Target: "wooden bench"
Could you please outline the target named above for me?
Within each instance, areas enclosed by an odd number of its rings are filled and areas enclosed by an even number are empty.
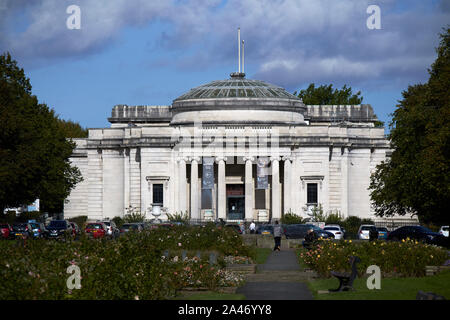
[[[345,272],[341,272],[331,271],[331,274],[339,280],[339,287],[336,289],[331,289],[328,291],[332,292],[336,292],[353,290],[353,282],[357,275],[357,265],[360,261],[361,262],[360,258],[355,256],[351,256],[349,260],[349,261],[351,268],[351,273]]]

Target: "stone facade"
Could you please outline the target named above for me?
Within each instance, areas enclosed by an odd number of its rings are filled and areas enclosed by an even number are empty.
[[[138,106],[116,105],[111,112],[111,128],[90,129],[88,139],[75,139],[77,147],[71,159],[72,163],[80,169],[84,179],[72,192],[65,204],[65,217],[87,215],[94,220],[125,215],[127,208],[132,207],[152,218],[151,211],[156,202],[161,205],[164,219],[166,213],[187,212],[192,219],[254,220],[259,221],[279,219],[284,212],[292,212],[307,217],[312,207],[320,204],[325,212],[339,212],[344,216],[354,215],[364,218],[373,218],[368,189],[371,174],[378,163],[386,159],[389,148],[383,128],[375,127],[376,117],[370,105],[320,106],[305,106],[301,100],[278,87],[258,81],[248,80],[239,74],[228,80],[214,82],[194,89],[177,99],[170,106]],[[212,189],[202,189],[203,161],[206,157],[213,159],[214,180]],[[268,158],[267,189],[257,189],[257,161],[261,158]]]

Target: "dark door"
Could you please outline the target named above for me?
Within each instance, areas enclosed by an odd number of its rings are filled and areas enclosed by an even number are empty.
[[[243,196],[228,196],[227,202],[228,208],[228,219],[231,220],[239,220],[244,219],[245,215],[245,197]]]

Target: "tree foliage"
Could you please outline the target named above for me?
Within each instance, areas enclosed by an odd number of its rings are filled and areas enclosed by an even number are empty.
[[[58,121],[59,127],[63,134],[65,138],[87,138],[88,136],[88,131],[87,129],[82,127],[77,123],[70,120],[58,119]]]
[[[403,98],[394,112],[390,126],[391,130],[389,136],[393,150],[390,160],[381,163],[372,176],[370,185],[371,195],[377,216],[384,216],[416,214],[421,222],[442,224],[449,222],[450,185],[450,69],[450,29],[448,28],[440,36],[441,40],[437,51],[438,57],[429,70],[430,77],[427,83],[410,86],[402,94]]]
[[[332,84],[328,85],[322,85],[316,88],[314,83],[311,83],[307,89],[303,89],[298,92],[300,93],[294,92],[294,94],[301,98],[305,105],[358,105],[362,103],[363,98],[359,90],[355,95],[352,91],[352,88],[345,85],[340,89],[334,89]]]
[[[37,97],[32,94],[30,80],[25,76],[24,69],[17,67],[17,62],[12,59],[9,53],[0,55],[0,206],[1,213],[5,207],[14,207],[31,203],[38,197],[49,212],[61,211],[64,199],[69,195],[71,189],[81,180],[81,175],[78,169],[70,165],[69,159],[75,146],[73,142],[66,139],[64,131],[61,127],[61,121],[47,105],[39,103]]]

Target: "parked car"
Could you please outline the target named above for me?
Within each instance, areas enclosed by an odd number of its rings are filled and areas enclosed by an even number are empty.
[[[378,239],[383,240],[387,240],[389,233],[389,232],[386,227],[377,227],[378,235]]]
[[[257,226],[256,230],[256,234],[269,235],[273,235],[273,225],[265,224],[263,225]]]
[[[378,232],[376,227],[374,226],[376,225],[362,225],[359,227],[358,234],[358,238],[361,240],[367,240],[371,241],[377,239],[378,239]]]
[[[26,238],[30,238],[32,235],[32,228],[30,224],[28,223],[14,223],[12,227],[12,233],[15,239],[16,238],[21,238],[19,237]]]
[[[107,229],[107,235],[111,237],[111,238],[115,238],[119,236],[120,235],[120,231],[117,227],[114,221],[101,221],[106,225]]]
[[[440,231],[439,229],[439,234],[440,234],[446,237],[449,237],[449,226],[441,226]]]
[[[284,225],[283,227],[283,231],[286,238],[287,239],[300,239],[304,238],[307,232],[307,231],[311,228],[303,224],[291,224],[289,225]]]
[[[0,224],[0,238],[3,239],[9,239],[13,238],[13,232],[12,227],[8,224]]]
[[[335,237],[333,233],[325,230],[315,225],[310,224],[306,224],[304,225],[308,227],[308,229],[310,229],[312,228],[317,238],[321,238],[325,239],[332,238],[332,239]]]
[[[66,235],[73,235],[73,229],[71,224],[66,220],[52,220],[46,227],[45,237],[50,239],[53,238],[58,238],[62,237]]]
[[[323,230],[328,231],[334,234],[335,239],[340,240],[344,238],[344,233],[342,229],[339,225],[325,225],[323,229]]]
[[[43,238],[45,234],[46,230],[45,226],[43,223],[33,222],[28,223],[30,224],[32,229],[32,233],[31,233],[34,238]]]
[[[124,223],[120,229],[120,233],[121,235],[131,231],[132,232],[140,232],[143,230],[142,226],[138,223],[126,223],[125,225]]]
[[[85,228],[85,233],[89,236],[95,239],[99,238],[103,238],[107,236],[108,232],[107,227],[104,223],[100,222],[96,222],[94,223],[88,223]]]
[[[446,237],[438,233],[432,231],[422,226],[403,226],[391,232],[388,237],[388,240],[395,241],[399,241],[408,238],[430,244],[434,244],[441,245],[445,241]]]

